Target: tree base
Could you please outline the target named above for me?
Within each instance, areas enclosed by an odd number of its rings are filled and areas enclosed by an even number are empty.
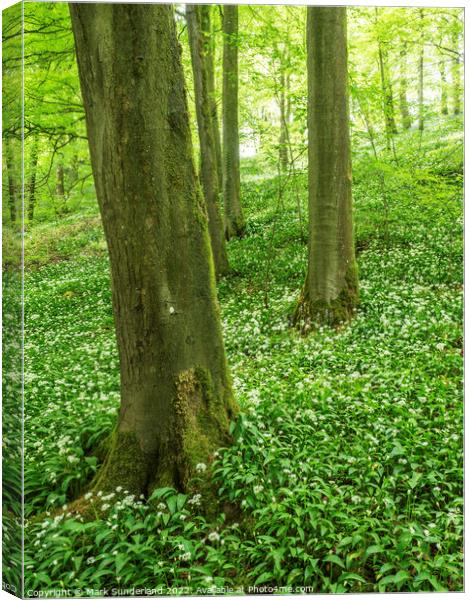
[[[225,236],[227,241],[235,237],[242,238],[246,235],[246,223],[243,218],[238,218],[240,219],[235,219],[230,221],[226,220],[225,227]]]
[[[335,299],[328,301],[317,299],[313,300],[310,296],[308,288],[306,283],[303,288],[295,311],[293,317],[293,324],[304,335],[306,335],[319,326],[324,326],[337,327],[351,320],[359,300],[357,278],[357,270],[355,267],[350,269],[346,275],[344,287]]]
[[[153,454],[144,453],[136,433],[117,430],[112,435],[107,456],[91,487],[95,491],[111,492],[120,486],[132,494],[138,495],[143,494],[147,496],[157,487],[172,487],[183,492],[188,490],[190,480],[195,474],[197,464],[207,464],[214,452],[219,448],[230,444],[229,423],[238,410],[229,388],[216,393],[208,370],[200,368],[186,370],[178,376],[175,387],[176,391],[173,401],[174,422],[168,435],[160,442],[158,451]]]
[[[230,266],[227,259],[217,260],[214,254],[214,266],[216,281],[219,281],[231,273]]]

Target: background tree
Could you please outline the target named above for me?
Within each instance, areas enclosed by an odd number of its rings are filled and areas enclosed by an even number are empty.
[[[21,175],[17,172],[20,168],[19,158],[20,154],[14,151],[15,142],[10,140],[5,143],[6,148],[4,153],[6,165],[6,169],[8,180],[8,204],[11,222],[15,224],[17,217],[21,203]]]
[[[216,157],[217,173],[219,190],[222,190],[223,186],[222,149],[218,114],[215,78],[215,67],[214,63],[215,49],[215,36],[213,30],[213,19],[211,16],[214,12],[214,7],[211,5],[198,5],[200,20],[201,32],[203,40],[203,47],[206,66],[208,91],[212,123],[214,144]]]
[[[225,234],[227,239],[234,237],[240,237],[244,235],[246,226],[240,199],[240,161],[238,107],[238,5],[223,5],[223,31],[224,35],[223,70],[223,187],[225,214]]]
[[[454,115],[459,115],[461,112],[461,90],[460,59],[459,36],[459,30],[454,27],[452,34],[452,44],[454,52],[452,63],[452,77],[453,93],[454,111]]]
[[[443,56],[440,56],[439,61],[439,68],[441,83],[440,99],[441,105],[441,115],[448,115],[448,104],[447,83],[445,61]]]
[[[424,14],[423,9],[419,9],[420,27],[420,45],[418,67],[418,94],[419,116],[418,127],[421,132],[424,128],[424,22]]]
[[[186,9],[189,42],[191,53],[197,121],[198,127],[200,150],[200,176],[206,202],[209,221],[209,230],[216,274],[220,276],[225,274],[229,271],[229,267],[225,244],[224,231],[218,205],[220,194],[217,164],[217,152],[215,138],[217,132],[214,126],[214,118],[213,105],[210,98],[207,50],[207,42],[203,39],[202,30],[201,6],[187,4]]]
[[[283,173],[287,172],[289,159],[289,150],[288,145],[289,139],[288,124],[290,116],[289,89],[289,76],[281,67],[280,84],[280,97],[279,101],[280,113],[280,124],[279,147],[279,157],[281,170]]]
[[[346,8],[308,7],[307,12],[309,170],[309,243],[308,272],[295,315],[295,320],[306,332],[316,323],[336,324],[349,319],[358,300],[358,284],[354,245],[351,186],[352,182],[349,130]]]
[[[25,215],[28,228],[31,214],[36,222],[59,216],[63,203],[57,204],[55,192],[57,172],[61,162],[65,173],[64,192],[67,197],[67,209],[73,211],[86,205],[90,209],[96,206],[89,162],[83,110],[80,93],[69,14],[66,3],[29,3],[24,6],[24,94],[25,118],[23,124],[20,120],[10,121],[3,131],[3,139],[18,140],[24,136],[25,172],[25,189],[27,194],[34,170],[34,209],[31,213],[29,199],[25,199],[28,208]],[[67,176],[67,170],[73,155],[71,148],[80,155],[79,183],[72,194]],[[21,65],[21,57],[7,53],[3,58],[3,67],[7,72]],[[5,33],[4,42],[8,44],[22,42],[21,31],[11,29]],[[42,141],[36,154],[36,142],[39,137]],[[5,97],[7,106],[10,101],[8,92]]]
[[[30,166],[28,184],[28,220],[31,224],[34,218],[34,212],[36,200],[36,182],[37,168],[39,153],[39,143],[38,136],[36,133],[33,138],[30,159]]]
[[[411,126],[411,120],[408,103],[407,94],[408,81],[407,80],[407,47],[406,42],[403,42],[400,50],[400,71],[399,94],[399,104],[403,129],[409,129]]]
[[[385,129],[387,137],[387,145],[391,143],[391,136],[397,133],[397,128],[395,118],[394,101],[392,83],[389,70],[389,64],[387,46],[383,39],[381,28],[379,25],[379,9],[377,7],[375,17],[376,17],[377,34],[378,56],[381,82],[383,99],[382,98],[385,123]]]
[[[205,208],[198,190],[191,154],[190,134],[183,78],[172,5],[70,4],[97,197],[109,251],[113,288],[113,304],[121,373],[121,409],[109,453],[96,485],[106,489],[122,485],[135,494],[158,484],[185,488],[196,464],[207,460],[211,451],[227,442],[229,420],[236,408],[232,395],[221,335]]]
[[[58,162],[56,169],[56,178],[55,193],[57,200],[57,202],[61,212],[64,210],[65,200],[65,190],[64,171],[64,167],[62,162]]]

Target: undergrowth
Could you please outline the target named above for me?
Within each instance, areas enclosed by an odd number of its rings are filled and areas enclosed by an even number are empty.
[[[232,274],[219,283],[225,345],[242,414],[233,427],[234,445],[218,451],[200,471],[217,485],[221,507],[228,502],[240,507],[239,523],[225,517],[221,508],[218,518],[206,520],[200,494],[182,495],[171,489],[157,490],[149,502],[117,488],[113,494],[94,496],[85,488],[100,464],[92,449],[111,432],[119,402],[118,359],[113,327],[108,264],[100,231],[76,225],[80,235],[54,233],[53,257],[39,241],[26,278],[26,530],[26,589],[65,588],[87,596],[91,590],[144,587],[182,593],[215,593],[258,586],[258,592],[290,585],[292,591],[341,592],[462,590],[462,191],[459,171],[439,172],[431,166],[409,167],[363,161],[356,164],[354,192],[361,303],[351,325],[302,338],[289,324],[306,269],[306,174],[291,176],[280,196],[278,178],[251,178],[243,184],[243,201],[248,219],[247,237],[228,244]],[[85,517],[68,505],[83,493],[92,511]]]

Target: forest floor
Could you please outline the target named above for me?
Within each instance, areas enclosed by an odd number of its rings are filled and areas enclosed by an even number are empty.
[[[235,393],[243,412],[234,429],[234,446],[220,452],[207,467],[222,499],[240,506],[239,523],[219,517],[209,522],[202,515],[198,493],[186,496],[165,488],[155,494],[153,506],[118,489],[113,495],[90,498],[96,517],[86,520],[57,509],[73,499],[95,472],[99,459],[89,451],[111,431],[119,403],[118,360],[113,328],[108,263],[98,217],[71,216],[59,229],[41,225],[30,237],[27,248],[26,313],[26,515],[31,518],[26,531],[26,589],[63,588],[82,590],[79,596],[105,588],[174,588],[173,593],[208,593],[253,586],[308,588],[311,592],[461,590],[463,529],[462,358],[462,191],[460,178],[441,172],[367,166],[365,161],[356,168],[354,192],[361,302],[354,321],[338,330],[324,329],[304,339],[289,324],[306,269],[306,176],[259,178],[247,171],[241,191],[248,222],[247,236],[228,245],[232,274],[218,284],[225,342]]]

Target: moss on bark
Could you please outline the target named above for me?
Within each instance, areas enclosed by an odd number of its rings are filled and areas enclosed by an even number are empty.
[[[189,483],[195,472],[196,465],[200,463],[207,463],[212,453],[218,448],[230,442],[229,430],[229,421],[235,409],[230,390],[223,390],[222,394],[225,398],[218,395],[214,388],[209,370],[199,367],[182,372],[176,382],[176,392],[174,400],[174,412],[175,418],[172,430],[171,446],[162,449],[157,471],[150,485],[151,488],[172,485],[181,490],[187,490]]]
[[[222,337],[205,203],[195,174],[183,72],[172,5],[84,4],[71,3],[70,7],[96,192],[110,256],[113,303],[121,378],[121,404],[118,422],[109,453],[94,486],[105,490],[121,485],[133,493],[147,493],[151,487],[167,485],[185,489],[195,463],[205,462],[210,451],[225,443],[229,416],[233,402]]]
[[[209,370],[199,367],[181,373],[175,383],[175,393],[173,401],[174,420],[172,424],[171,437],[161,444],[158,455],[147,454],[143,451],[136,435],[131,432],[115,431],[107,441],[108,452],[102,467],[89,488],[106,492],[121,486],[133,494],[147,494],[157,487],[174,487],[179,490],[186,491],[199,463],[207,464],[215,450],[230,443],[229,426],[230,419],[235,415],[238,409],[232,397],[230,389],[222,390],[222,396],[215,391]]]
[[[120,486],[132,493],[137,495],[143,492],[147,486],[149,473],[151,466],[152,458],[145,454],[142,450],[135,434],[131,432],[121,432],[116,430],[112,436],[108,455],[102,467],[98,473],[91,487],[96,491],[100,490],[105,492],[114,491],[116,487]]]
[[[344,285],[337,296],[328,302],[323,300],[311,298],[306,283],[303,288],[293,318],[294,325],[300,330],[303,335],[307,334],[318,326],[326,325],[336,327],[350,320],[359,301],[358,282],[357,266],[355,262],[349,267],[344,278]]]

